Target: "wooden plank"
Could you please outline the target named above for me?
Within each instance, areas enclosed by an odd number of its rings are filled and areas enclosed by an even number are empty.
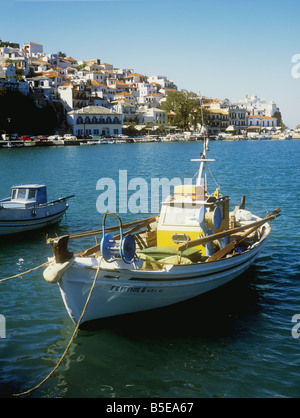
[[[236,246],[238,244],[242,242],[246,237],[252,233],[262,225],[256,225],[251,228],[245,232],[242,236],[231,242],[218,251],[207,259],[206,262],[219,260],[220,259],[231,252]]]
[[[103,231],[101,227],[101,229],[83,232],[82,233],[72,234],[69,235],[69,239],[75,239],[88,237],[102,234]],[[126,223],[122,225],[124,230],[125,229],[132,227],[132,226],[145,223],[148,224],[155,221],[157,217],[157,216],[158,215],[154,216],[136,221]],[[116,231],[119,230],[119,226],[111,226],[113,227],[108,227],[104,229],[108,232]],[[54,238],[47,238],[47,243],[53,243],[57,238],[58,237]]]
[[[208,242],[222,238],[227,237],[238,232],[246,230],[251,228],[251,227],[263,225],[266,222],[275,218],[280,215],[281,210],[277,208],[277,209],[265,217],[264,219],[250,223],[249,224],[234,228],[221,232],[217,233],[193,240],[189,241],[186,243],[178,245],[176,248],[178,251],[182,251],[188,248],[204,244]]]

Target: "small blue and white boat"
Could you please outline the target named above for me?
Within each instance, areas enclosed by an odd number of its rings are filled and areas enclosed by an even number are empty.
[[[11,197],[0,199],[0,235],[8,235],[46,227],[60,221],[63,215],[68,208],[68,199],[74,196],[60,197],[59,199],[47,202],[47,190],[45,185],[35,184],[12,186]]]

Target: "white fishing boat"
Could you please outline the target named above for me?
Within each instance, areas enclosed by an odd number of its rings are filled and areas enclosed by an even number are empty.
[[[206,164],[212,160],[206,157],[207,141],[204,141],[204,150],[200,159],[191,160],[201,162],[196,185],[175,186],[174,195],[168,197],[162,204],[159,215],[123,225],[119,217],[114,214],[109,214],[118,219],[118,225],[106,228],[107,213],[103,216],[103,229],[48,239],[48,243],[52,244],[54,257],[49,258],[50,263],[43,273],[46,281],[59,284],[60,291],[69,316],[78,326],[90,321],[158,308],[184,301],[222,286],[246,271],[254,261],[268,240],[271,230],[269,221],[280,215],[280,208],[263,218],[258,217],[245,209],[245,199],[230,212],[229,205],[229,197],[220,195],[219,188],[212,194],[208,193],[206,181]],[[69,240],[98,235],[102,234],[101,242],[84,251],[73,254],[67,247]],[[118,231],[118,236],[109,235],[113,231]]]
[[[45,185],[33,184],[27,184],[25,185],[12,186],[11,196],[0,200],[0,235],[8,235],[46,227],[59,221],[68,208],[67,200],[73,196],[62,197],[56,200],[47,202],[47,190]]]

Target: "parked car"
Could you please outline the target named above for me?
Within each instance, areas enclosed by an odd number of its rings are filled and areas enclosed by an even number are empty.
[[[22,137],[21,135],[21,140],[26,141],[31,141],[33,138],[31,136],[27,135],[23,135]]]
[[[20,139],[19,135],[17,134],[19,133],[14,133],[10,135],[10,139],[12,140],[16,140]]]
[[[63,138],[67,140],[77,140],[77,137],[71,134],[65,134]]]

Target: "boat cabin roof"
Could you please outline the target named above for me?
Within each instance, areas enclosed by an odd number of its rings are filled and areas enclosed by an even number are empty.
[[[33,203],[40,204],[47,203],[47,193],[46,186],[41,184],[28,184],[22,185],[12,186],[11,202],[22,203],[24,204],[29,203]]]
[[[22,189],[26,188],[26,189],[30,188],[33,189],[42,188],[46,188],[46,186],[42,184],[26,184],[24,185],[20,185],[12,186],[12,189],[19,189],[23,188]]]

